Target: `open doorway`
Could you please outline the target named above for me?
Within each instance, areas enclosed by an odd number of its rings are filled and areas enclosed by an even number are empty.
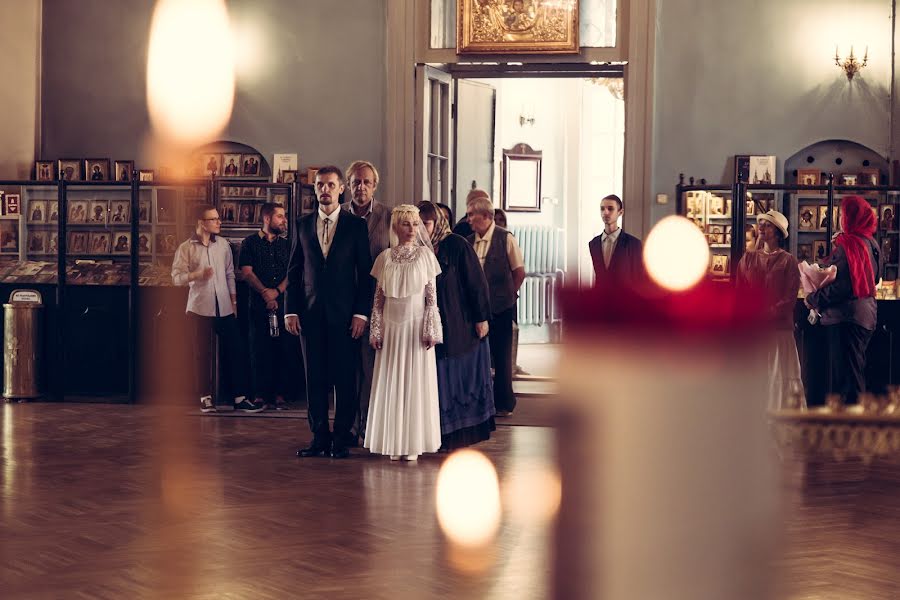
[[[587,242],[602,231],[599,202],[606,194],[622,194],[624,139],[624,97],[621,77],[596,78],[578,77],[505,77],[482,78],[457,76],[455,102],[455,142],[452,205],[457,218],[465,213],[465,196],[474,186],[489,191],[496,207],[506,209],[509,226],[523,251],[528,276],[521,289],[518,309],[519,341],[521,345],[559,342],[559,311],[555,301],[555,290],[564,283],[592,284],[593,274]],[[540,158],[539,182],[535,191],[537,207],[526,192],[535,186],[531,171],[518,171],[529,180],[511,186],[509,178],[517,172],[505,168],[504,150],[524,147]],[[534,366],[522,365],[524,369],[540,371],[540,352]],[[519,190],[525,197],[511,197],[510,190]],[[520,356],[532,354],[526,349]]]

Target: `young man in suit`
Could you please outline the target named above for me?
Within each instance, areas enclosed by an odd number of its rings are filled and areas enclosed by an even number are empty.
[[[313,438],[310,445],[297,451],[299,457],[326,455],[341,459],[349,456],[348,446],[352,443],[351,427],[357,410],[356,379],[348,369],[348,365],[355,365],[359,355],[359,339],[365,330],[373,299],[372,259],[370,254],[368,231],[364,220],[340,209],[339,200],[344,189],[342,173],[338,167],[330,166],[317,171],[315,182],[318,210],[297,220],[295,237],[288,266],[285,325],[288,332],[302,336],[307,378],[308,419]],[[332,386],[335,391],[335,415],[333,432],[329,429],[328,410],[328,391]]]
[[[350,164],[346,171],[346,179],[351,195],[351,202],[342,205],[343,209],[365,220],[368,231],[370,253],[373,261],[386,249],[390,246],[390,232],[391,210],[374,198],[379,182],[379,174],[374,165],[367,161],[357,160]],[[359,410],[355,425],[354,441],[361,443],[365,436],[367,415],[375,360],[375,350],[367,343],[369,331],[366,326],[360,346],[360,359],[356,367]]]
[[[623,284],[630,285],[639,285],[644,275],[641,241],[625,232],[618,225],[618,220],[624,212],[622,199],[615,195],[609,195],[601,200],[601,218],[604,224],[604,231],[589,242],[589,247],[595,274],[595,285]]]

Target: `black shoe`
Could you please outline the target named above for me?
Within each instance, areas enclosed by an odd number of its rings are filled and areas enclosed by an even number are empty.
[[[265,410],[265,405],[258,405],[251,402],[244,398],[234,404],[234,410],[238,410],[249,413],[253,413],[260,412]]]
[[[296,455],[299,457],[308,457],[325,456],[329,455],[330,445],[314,441],[308,447],[297,450]]]
[[[332,458],[339,459],[346,458],[350,456],[350,450],[345,446],[334,445],[332,449],[330,454]]]

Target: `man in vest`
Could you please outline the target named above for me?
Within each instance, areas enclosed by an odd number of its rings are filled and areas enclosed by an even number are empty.
[[[524,260],[515,238],[506,230],[494,224],[494,207],[489,198],[483,196],[471,199],[467,205],[467,219],[474,233],[467,238],[472,244],[484,270],[489,288],[492,316],[489,322],[489,342],[495,372],[494,387],[494,398],[496,413],[499,417],[510,416],[515,408],[516,402],[512,387],[512,327],[515,314],[518,291],[525,278]]]
[[[601,218],[604,224],[604,231],[589,242],[589,249],[592,259],[595,275],[595,285],[623,284],[632,286],[640,284],[644,276],[642,253],[642,241],[624,232],[618,225],[618,220],[624,212],[622,200],[617,195],[608,195],[601,200]]]

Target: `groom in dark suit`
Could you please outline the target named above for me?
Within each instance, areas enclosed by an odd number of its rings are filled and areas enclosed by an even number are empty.
[[[308,421],[314,438],[309,446],[296,452],[301,457],[329,455],[335,458],[347,458],[352,440],[351,429],[357,409],[355,373],[347,368],[358,360],[360,338],[365,330],[373,300],[372,258],[370,254],[368,231],[365,220],[340,209],[339,201],[344,188],[340,168],[330,166],[318,170],[315,179],[315,190],[319,210],[297,219],[295,238],[287,272],[285,328],[293,335],[302,335],[307,377]],[[333,432],[329,430],[328,411],[328,391],[332,386],[335,391],[335,414]]]
[[[595,274],[595,286],[621,285],[632,286],[640,285],[644,279],[644,270],[642,256],[642,241],[624,232],[618,225],[618,220],[624,212],[622,199],[615,195],[609,195],[601,200],[601,217],[604,224],[604,231],[589,242],[589,247]]]

